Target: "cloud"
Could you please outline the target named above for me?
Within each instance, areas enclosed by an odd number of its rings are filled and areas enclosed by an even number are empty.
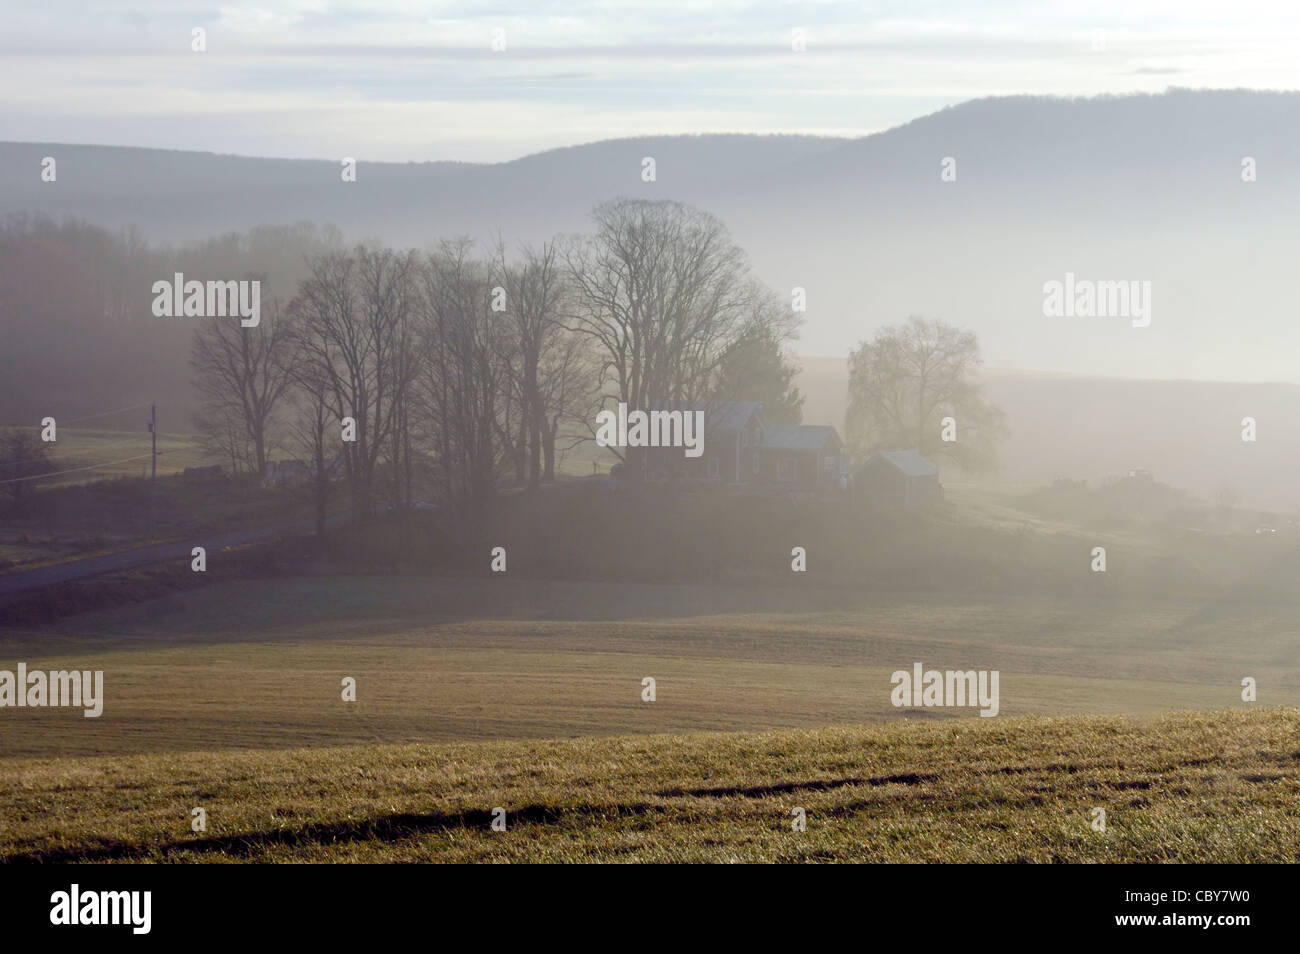
[[[1229,9],[1201,0],[1134,5],[1110,0],[1059,3],[1039,9],[1011,0],[993,0],[978,7],[941,0],[883,0],[864,13],[859,4],[832,0],[799,4],[540,0],[461,2],[280,0],[212,5],[184,0],[108,0],[94,4],[51,0],[10,10],[0,45],[0,137],[84,141],[87,115],[117,120],[116,141],[143,141],[163,120],[220,115],[241,116],[239,152],[274,155],[284,148],[280,116],[290,109],[318,124],[338,122],[346,107],[372,109],[402,127],[472,108],[475,129],[510,128],[510,137],[482,137],[445,121],[415,137],[400,129],[380,136],[374,158],[512,159],[500,149],[540,148],[591,139],[593,123],[608,123],[608,135],[636,135],[638,122],[654,122],[655,131],[708,132],[718,117],[744,117],[752,132],[873,131],[938,107],[982,96],[1027,92],[1076,95],[1159,90],[1161,77],[1179,73],[1189,85],[1264,88],[1299,86],[1293,54],[1300,31],[1300,10],[1275,10],[1244,0]],[[293,155],[332,155],[333,143],[348,131],[305,125]],[[186,131],[195,148],[229,149],[228,135],[196,121]],[[208,51],[190,52],[190,29],[207,29]],[[491,50],[492,29],[505,30],[506,52]],[[805,31],[806,53],[790,48],[794,28]],[[91,85],[101,92],[88,110],[84,99]],[[1105,37],[1104,49],[1092,50],[1098,29]]]

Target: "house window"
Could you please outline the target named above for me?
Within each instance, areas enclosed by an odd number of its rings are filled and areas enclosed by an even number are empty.
[[[826,456],[824,459],[824,472],[827,474],[832,474],[834,461],[832,456]]]
[[[785,481],[793,481],[797,479],[797,459],[793,457],[783,457],[778,459],[778,479]]]
[[[759,455],[756,450],[753,456],[752,468],[754,476],[759,476],[760,474],[761,460]]]
[[[720,477],[720,458],[716,455],[708,457],[707,472],[709,477]]]

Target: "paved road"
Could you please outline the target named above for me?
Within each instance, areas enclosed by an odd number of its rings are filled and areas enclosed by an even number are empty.
[[[43,587],[175,560],[189,563],[193,546],[204,546],[211,560],[212,554],[224,547],[268,541],[293,530],[308,530],[314,528],[314,519],[309,519],[275,526],[217,533],[176,542],[156,544],[110,554],[0,575],[0,598]]]

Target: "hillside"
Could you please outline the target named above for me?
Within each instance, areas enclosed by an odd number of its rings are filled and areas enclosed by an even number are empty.
[[[487,744],[383,746],[264,752],[204,752],[82,760],[14,759],[0,776],[0,812],[10,821],[0,833],[0,861],[587,862],[1182,862],[1263,863],[1299,861],[1300,819],[1294,808],[1298,774],[1294,708],[1243,712],[1176,713],[1156,718],[1021,718],[880,727],[838,726],[808,731],[637,737]],[[190,831],[191,809],[206,809],[207,832]],[[505,809],[506,831],[490,830],[495,808]],[[806,831],[792,830],[795,808],[804,809]],[[1105,810],[1105,832],[1092,828],[1097,807]]]
[[[74,615],[52,624],[0,627],[0,660],[25,661],[31,669],[93,668],[106,672],[106,713],[96,720],[56,709],[7,709],[0,758],[120,755],[207,748],[263,748],[807,728],[834,723],[897,722],[918,714],[892,705],[890,673],[914,664],[1001,672],[999,717],[1132,714],[1239,707],[1243,675],[1257,679],[1262,704],[1300,706],[1300,663],[1293,649],[1300,611],[1286,578],[1273,580],[1274,592],[1218,580],[1165,596],[1132,579],[1131,558],[1116,544],[1109,574],[1090,574],[1085,547],[1055,573],[1081,584],[1078,595],[981,592],[882,592],[870,576],[861,588],[819,586],[829,559],[812,547],[808,579],[758,585],[606,583],[527,578],[554,570],[549,560],[513,548],[510,578],[350,575],[289,577],[271,567],[248,579],[217,578],[233,557],[213,552],[207,580],[164,596]],[[913,586],[951,587],[942,570],[912,571]],[[972,708],[921,712],[928,718],[983,722]],[[355,706],[340,702],[340,678],[351,675],[360,686]],[[645,676],[658,680],[658,701],[648,706],[639,698]],[[992,585],[1008,572],[1002,552],[990,555]]]

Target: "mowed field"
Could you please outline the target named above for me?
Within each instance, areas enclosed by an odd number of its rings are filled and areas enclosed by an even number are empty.
[[[1257,680],[1260,705],[1300,705],[1300,615],[1292,604],[1102,605],[1083,599],[999,599],[985,603],[810,589],[377,577],[290,578],[224,582],[39,628],[0,631],[0,668],[104,670],[104,714],[91,720],[69,709],[6,709],[0,755],[69,756],[237,748],[565,737],[714,730],[748,731],[877,721],[977,718],[975,709],[893,707],[890,674],[920,661],[926,668],[1000,671],[1000,716],[1124,713],[1241,707],[1241,679]],[[341,700],[343,677],[356,679],[357,702]],[[642,702],[642,679],[655,679],[656,701]]]
[[[490,743],[430,744],[67,759],[11,759],[0,774],[0,860],[15,862],[431,861],[920,862],[1294,862],[1300,859],[1300,710],[1271,708],[1241,712],[1177,713],[1159,717],[1042,717],[775,732]],[[194,808],[206,811],[207,831],[190,830]],[[1105,831],[1096,830],[1097,808],[1105,811]],[[493,817],[504,818],[504,831],[492,830]],[[807,828],[793,829],[800,808]]]
[[[1300,837],[1300,615],[1295,606],[1215,601],[1139,606],[1044,598],[951,599],[813,589],[556,582],[479,578],[319,576],[219,583],[42,627],[0,631],[0,669],[98,669],[104,672],[104,713],[94,720],[71,708],[0,710],[0,857],[12,860],[146,860],[1294,860]],[[892,707],[890,674],[919,662],[929,669],[995,669],[1001,672],[999,717],[979,718],[976,709]],[[1103,837],[1087,824],[1091,806],[1108,807],[1111,830]],[[209,812],[207,833],[188,830],[193,807]],[[511,819],[505,836],[488,826],[497,806]],[[1240,700],[1245,676],[1257,679],[1259,702]],[[794,806],[810,817],[806,833],[789,830]],[[357,702],[341,700],[341,679],[356,679]],[[643,678],[656,679],[656,701],[642,701]]]
[[[59,427],[51,455],[52,469],[60,473],[59,477],[39,482],[43,486],[56,486],[114,477],[139,477],[148,474],[150,469],[151,442],[146,423],[148,407],[132,413],[139,418],[139,425],[132,430],[73,427]],[[192,435],[160,432],[157,443],[158,455],[158,474],[164,475],[182,472],[184,468],[205,463],[202,450]]]

